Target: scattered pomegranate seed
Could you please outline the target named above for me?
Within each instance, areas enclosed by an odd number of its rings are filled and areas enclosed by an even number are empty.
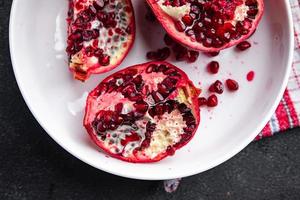
[[[218,99],[216,95],[214,94],[213,94],[210,96],[209,97],[207,101],[207,106],[210,107],[216,107],[218,104]]]
[[[189,51],[188,52],[187,57],[187,61],[191,63],[195,62],[198,58],[199,56],[199,52],[191,50]]]
[[[206,53],[212,57],[218,56],[220,52],[221,51],[215,51],[217,52],[212,52]]]
[[[169,48],[167,47],[163,47],[165,48],[158,49],[157,51],[153,51],[147,52],[146,56],[147,58],[148,59],[153,60],[157,60],[161,61],[165,60],[170,56],[171,52]]]
[[[212,92],[217,92],[215,93],[222,94],[224,90],[224,88],[223,83],[220,81],[219,80],[215,81],[209,88],[209,91]]]
[[[254,71],[250,71],[250,73],[249,71],[246,77],[249,82],[253,80],[254,79],[255,73]]]
[[[200,97],[199,96],[198,101],[199,106],[202,106],[207,105],[207,99],[204,97]]]
[[[232,79],[227,79],[226,82],[227,88],[231,91],[235,91],[239,89],[239,85],[238,82]]]
[[[242,51],[243,51],[251,47],[251,45],[248,41],[244,41],[240,43],[236,46],[237,48],[238,49]]]
[[[217,61],[213,61],[211,62],[207,65],[208,69],[208,71],[212,73],[213,74],[217,74],[219,70],[219,63]]]

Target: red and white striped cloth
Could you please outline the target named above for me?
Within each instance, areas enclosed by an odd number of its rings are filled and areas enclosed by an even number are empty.
[[[300,0],[290,0],[290,5],[291,5],[294,23],[295,47],[294,58],[287,88],[279,105],[274,114],[268,123],[255,139],[257,140],[271,136],[282,131],[292,128],[300,126]],[[172,180],[168,180],[164,182],[164,187],[167,192],[172,192],[176,190],[179,184],[180,179],[174,179]]]

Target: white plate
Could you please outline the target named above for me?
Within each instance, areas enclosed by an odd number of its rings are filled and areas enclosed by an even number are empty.
[[[205,65],[213,59],[201,54],[197,63],[189,64],[182,62],[172,62],[187,72],[195,83],[201,82],[201,87],[207,89],[209,83],[217,79],[224,80],[228,77],[232,77],[240,82],[240,90],[234,94],[227,92],[220,96],[220,104],[217,108],[209,110],[203,108],[201,125],[192,141],[173,156],[157,163],[149,164],[132,164],[108,157],[103,153],[91,142],[82,125],[84,101],[88,92],[110,73],[94,76],[84,84],[78,81],[73,80],[67,66],[67,58],[65,53],[67,0],[53,0],[49,1],[33,0],[14,0],[11,14],[10,29],[10,46],[15,75],[19,86],[25,100],[32,113],[41,125],[53,139],[69,152],[81,160],[97,168],[116,175],[138,179],[157,180],[168,179],[187,176],[202,172],[218,165],[233,156],[249,144],[264,126],[270,118],[280,100],[287,82],[292,59],[293,45],[293,34],[291,14],[288,0],[278,0],[275,5],[273,1],[266,0],[265,13],[259,28],[255,34],[250,40],[254,45],[249,51],[238,53],[233,48],[224,51],[216,58],[221,64],[221,69],[219,74],[215,76],[209,75],[205,69]],[[144,1],[134,0],[134,4],[137,22],[137,37],[133,49],[118,70],[134,64],[145,62],[145,52],[162,46],[163,29],[158,25],[146,22],[144,15],[145,11]],[[246,74],[252,70],[256,73],[255,78],[251,83],[246,80]]]

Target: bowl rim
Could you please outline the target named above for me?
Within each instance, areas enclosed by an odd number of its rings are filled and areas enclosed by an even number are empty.
[[[15,26],[16,6],[19,0],[13,0],[11,8],[9,24],[9,46],[10,52],[13,71],[16,79],[17,84],[24,100],[27,106],[31,112],[34,117],[41,126],[49,136],[65,150],[75,157],[93,167],[109,173],[115,175],[128,178],[142,180],[166,180],[170,179],[186,177],[194,175],[211,169],[219,165],[228,160],[237,154],[247,146],[257,135],[264,127],[271,118],[275,111],[282,97],[287,86],[293,60],[294,47],[293,21],[291,7],[289,0],[284,0],[285,8],[284,8],[287,15],[288,23],[287,25],[289,29],[288,53],[288,57],[285,70],[284,78],[279,91],[270,109],[263,119],[259,124],[255,130],[239,144],[234,148],[230,151],[226,152],[223,156],[216,160],[211,162],[209,166],[205,168],[196,169],[184,171],[180,174],[170,175],[165,175],[162,177],[158,177],[142,176],[131,174],[124,172],[117,172],[106,167],[97,166],[84,157],[79,155],[62,142],[60,141],[51,134],[44,122],[41,121],[35,112],[33,108],[29,102],[29,98],[25,94],[24,88],[23,88],[19,77],[20,77],[16,69],[16,58],[14,52],[14,48],[13,31]]]

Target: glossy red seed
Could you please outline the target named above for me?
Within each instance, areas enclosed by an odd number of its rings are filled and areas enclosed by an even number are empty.
[[[223,83],[220,81],[219,80],[215,81],[209,88],[209,91],[212,92],[217,92],[215,93],[222,94],[224,90],[224,88]]]
[[[115,110],[117,113],[121,113],[123,108],[123,103],[119,103],[115,105]]]
[[[244,41],[240,43],[235,47],[238,49],[242,51],[243,51],[251,47],[251,45],[248,41]]]
[[[226,81],[226,85],[229,90],[231,91],[235,91],[239,89],[239,86],[238,82],[232,79],[227,79]]]
[[[221,51],[215,51],[217,52],[213,52],[207,53],[207,54],[213,57],[218,56],[220,52]]]
[[[217,74],[219,70],[219,63],[217,61],[213,61],[211,62],[207,65],[207,67],[209,72],[213,74]]]
[[[182,19],[183,23],[187,26],[191,26],[193,23],[193,18],[188,14],[187,14],[183,16]]]
[[[187,57],[187,61],[191,63],[195,62],[198,58],[199,56],[199,52],[191,50],[189,51],[188,52]]]
[[[202,106],[207,105],[207,99],[204,97],[200,97],[199,96],[198,101],[199,106]]]
[[[161,49],[158,49],[157,54],[157,60],[161,61],[165,60],[170,56],[171,52],[169,48],[167,47],[165,47]]]
[[[183,32],[186,28],[186,27],[181,21],[177,21],[176,23],[175,21],[175,27],[179,32]]]
[[[99,62],[102,66],[106,66],[110,64],[110,56],[106,55],[103,55],[103,56],[99,58]]]
[[[207,101],[207,106],[210,107],[216,107],[218,104],[218,99],[216,95],[214,94],[213,94],[210,96],[209,97]]]

